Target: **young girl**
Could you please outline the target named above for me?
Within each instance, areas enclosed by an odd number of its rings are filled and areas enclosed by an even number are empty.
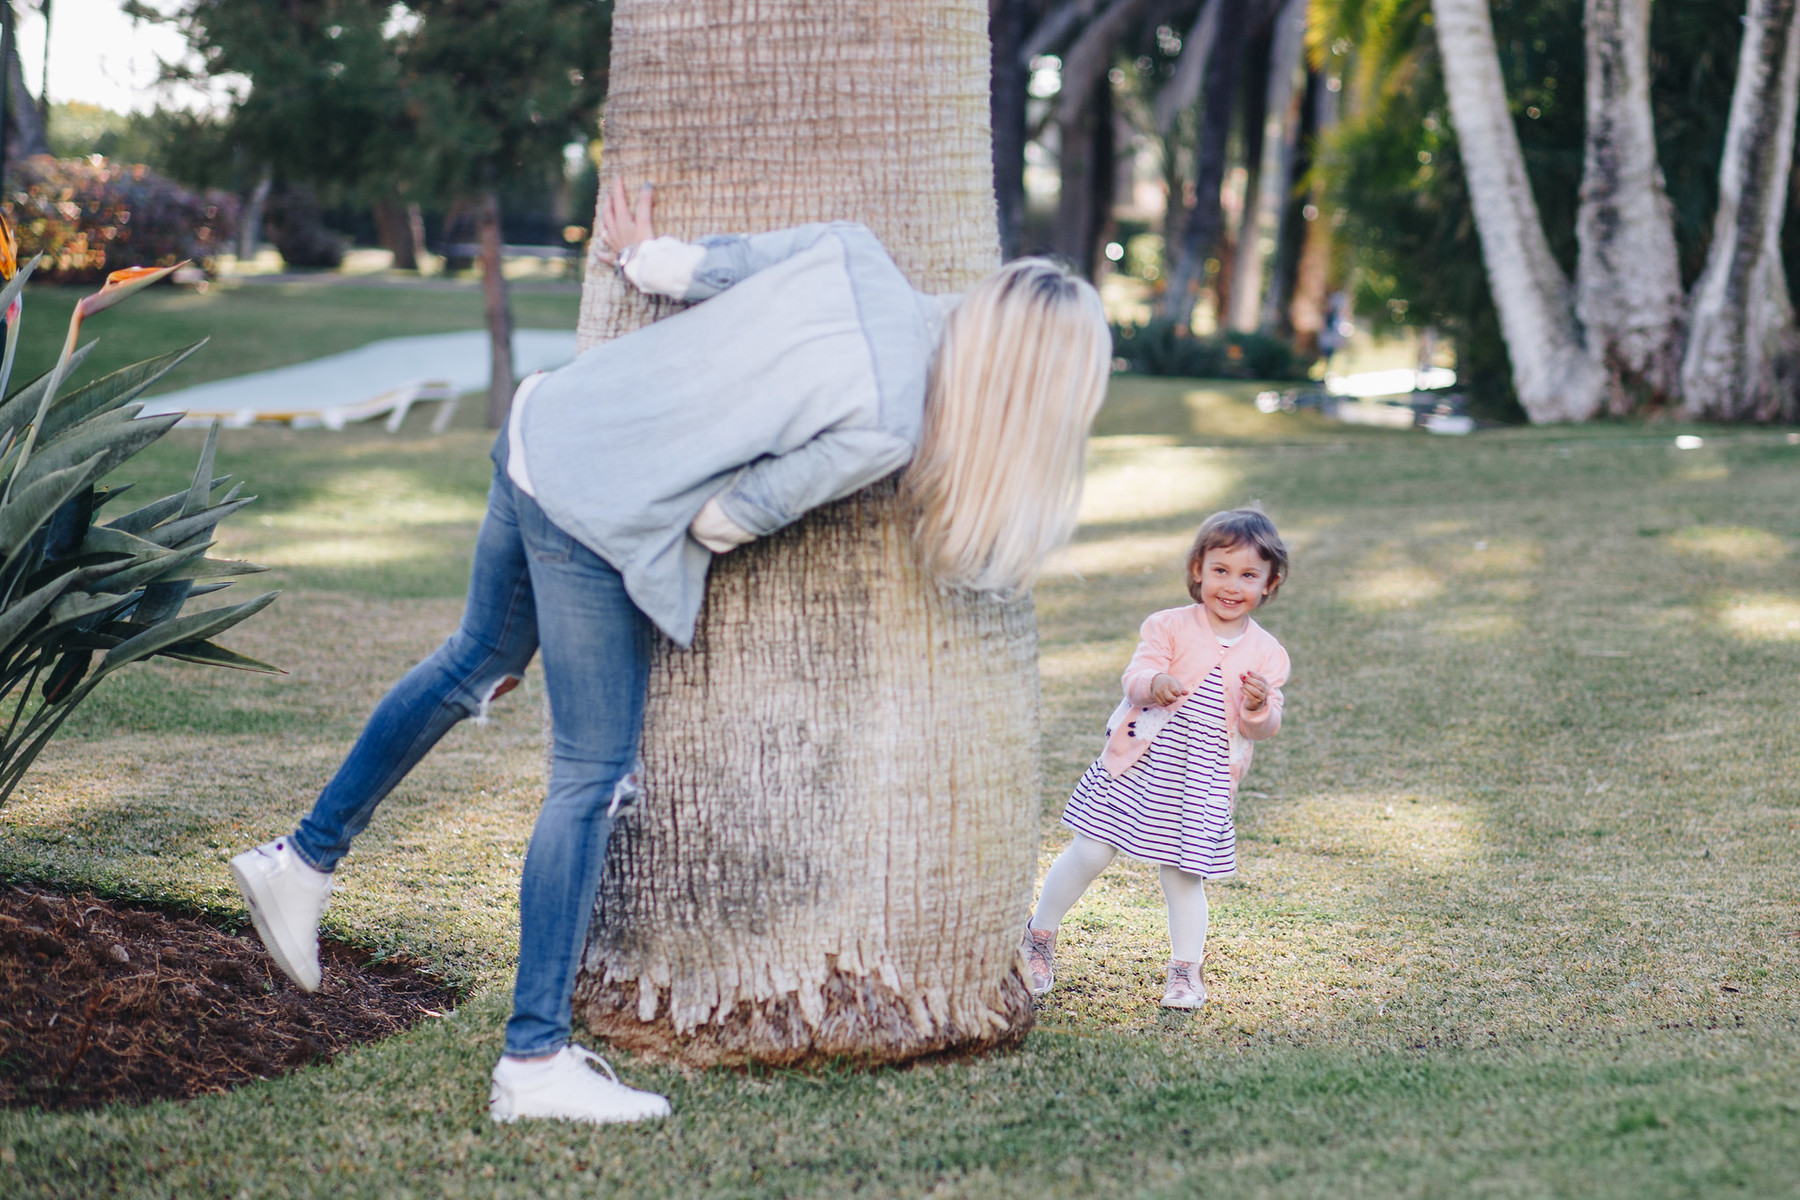
[[[1196,604],[1154,613],[1142,624],[1139,645],[1122,679],[1125,698],[1109,720],[1104,750],[1081,778],[1065,808],[1063,824],[1074,831],[1074,840],[1049,870],[1023,942],[1035,996],[1052,987],[1055,938],[1063,916],[1119,851],[1159,866],[1173,949],[1162,1006],[1190,1010],[1207,999],[1201,971],[1209,913],[1203,882],[1235,872],[1234,793],[1251,760],[1251,741],[1271,737],[1279,730],[1289,659],[1282,646],[1249,615],[1275,594],[1288,573],[1288,552],[1271,521],[1257,509],[1239,509],[1214,514],[1203,523],[1187,558],[1188,589]]]
[[[633,206],[621,184],[612,191],[598,233],[625,277],[643,291],[696,303],[682,312],[591,349],[561,370],[525,380],[494,454],[496,470],[477,543],[467,604],[458,632],[394,686],[296,832],[235,856],[230,866],[270,957],[305,991],[319,987],[318,929],[335,869],[382,799],[454,724],[480,712],[541,654],[554,731],[548,795],[529,843],[520,890],[520,948],[513,1009],[490,1091],[490,1116],[622,1123],[667,1115],[667,1099],[621,1085],[595,1054],[571,1043],[571,1000],[617,804],[630,792],[655,630],[684,647],[692,641],[711,557],[774,531],[913,462],[901,485],[916,509],[921,560],[946,584],[1005,591],[1022,588],[1072,527],[1086,431],[1103,395],[1111,363],[1110,333],[1092,286],[1043,259],[1010,262],[959,298],[917,294],[867,228],[842,222],[689,243],[653,235],[648,188]]]

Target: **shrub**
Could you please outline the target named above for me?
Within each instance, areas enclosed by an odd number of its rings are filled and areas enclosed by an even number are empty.
[[[54,282],[93,283],[122,268],[137,265],[170,265],[189,258],[204,267],[235,237],[237,199],[224,192],[191,193],[145,166],[120,164],[101,159],[60,159],[38,155],[14,165],[13,185],[6,198],[6,208],[17,228],[22,253],[44,256],[36,277]]]
[[[1113,327],[1115,364],[1128,373],[1161,376],[1284,380],[1305,378],[1305,369],[1289,342],[1262,334],[1231,333],[1207,338],[1197,337],[1172,319],[1158,318],[1141,325]]]
[[[209,558],[217,523],[254,499],[239,497],[240,484],[215,500],[213,493],[230,479],[212,476],[218,425],[214,424],[189,487],[115,516],[113,504],[131,485],[100,485],[99,480],[172,428],[179,415],[138,419],[135,398],[199,347],[194,345],[123,369],[65,393],[59,385],[90,347],[75,348],[81,321],[167,274],[167,270],[127,270],[109,278],[105,288],[77,304],[63,354],[51,370],[0,400],[0,802],[4,801],[69,714],[112,671],[153,656],[262,672],[278,670],[217,645],[210,639],[267,606],[275,592],[235,605],[184,613],[189,600],[229,586],[229,577],[264,570],[256,564]],[[4,359],[0,361],[0,393],[12,366],[23,285],[36,262],[15,273],[11,233],[0,221],[0,309],[9,325]]]

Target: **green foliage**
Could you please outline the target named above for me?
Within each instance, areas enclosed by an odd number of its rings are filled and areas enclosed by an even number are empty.
[[[117,669],[154,656],[262,672],[278,669],[217,646],[213,638],[270,604],[273,592],[244,603],[184,613],[188,601],[229,587],[229,577],[263,570],[256,564],[207,557],[217,523],[250,502],[234,486],[215,501],[213,494],[231,477],[212,477],[217,425],[207,439],[191,482],[183,489],[102,523],[102,510],[131,486],[100,486],[102,477],[169,431],[179,417],[137,418],[136,398],[197,349],[198,344],[107,374],[83,387],[58,395],[55,381],[86,354],[79,352],[0,402],[0,644],[0,803],[4,801],[71,712]],[[0,309],[18,295],[29,267],[0,294]]]
[[[145,166],[39,156],[15,164],[7,204],[25,253],[45,256],[38,278],[61,282],[97,282],[112,271],[135,265],[170,265],[188,258],[206,265],[235,233],[237,199],[223,192],[191,193]]]
[[[563,146],[592,137],[605,87],[610,8],[609,0],[418,0],[396,5],[377,0],[328,0],[296,7],[284,0],[190,0],[166,12],[139,1],[126,5],[134,15],[178,27],[202,60],[198,75],[238,74],[247,79],[224,118],[189,117],[198,128],[172,142],[192,142],[201,148],[184,163],[182,178],[235,178],[247,188],[265,164],[273,164],[278,181],[312,185],[323,201],[369,201],[401,195],[453,204],[500,183],[560,175]]]
[[[1292,346],[1284,340],[1262,334],[1233,332],[1209,338],[1197,337],[1173,319],[1158,318],[1137,326],[1122,325],[1112,328],[1116,364],[1129,373],[1139,375],[1271,380],[1289,380],[1305,378],[1304,365],[1297,360]]]
[[[1483,415],[1502,417],[1518,413],[1446,102],[1429,0],[1327,0],[1316,11],[1316,60],[1345,74],[1346,118],[1323,142],[1315,171],[1357,273],[1357,313],[1379,326],[1435,326],[1456,338],[1462,382]],[[1691,283],[1704,258],[1716,198],[1718,166],[1742,26],[1705,0],[1668,0],[1653,7],[1652,98],[1661,164],[1672,203],[1684,277]],[[1585,63],[1581,8],[1548,0],[1504,0],[1491,5],[1501,65],[1526,165],[1551,249],[1566,272],[1573,273],[1576,256],[1575,225],[1583,160]]]

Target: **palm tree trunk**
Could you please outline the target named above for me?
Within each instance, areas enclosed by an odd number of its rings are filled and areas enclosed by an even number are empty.
[[[883,1060],[1017,1042],[1033,1020],[1017,947],[1031,895],[1039,801],[1037,691],[1032,605],[939,590],[914,566],[906,525],[885,484],[716,561],[695,648],[658,650],[643,741],[645,800],[615,835],[575,1004],[582,1021],[612,1042],[696,1063]],[[846,217],[868,223],[918,288],[961,290],[996,264],[985,0],[798,0],[775,8],[730,0],[620,0],[614,12],[606,173],[657,182],[660,226],[679,237]],[[583,346],[621,334],[666,311],[591,263],[579,331]]]
[[[1229,326],[1235,330],[1248,333],[1264,327],[1269,289],[1266,268],[1276,246],[1291,190],[1304,75],[1302,58],[1309,0],[1286,0],[1274,18],[1269,51],[1269,67],[1263,103],[1259,161],[1253,172],[1257,188],[1246,196],[1246,207],[1240,231]]]
[[[490,428],[500,428],[506,421],[515,384],[512,353],[512,318],[508,290],[503,274],[503,240],[498,194],[489,188],[480,198],[479,234],[485,313],[490,339],[490,376],[486,422]]]
[[[1225,229],[1221,193],[1227,162],[1231,117],[1237,92],[1248,0],[1213,0],[1220,12],[1206,66],[1202,91],[1202,112],[1195,167],[1195,202],[1185,218],[1176,250],[1170,257],[1169,283],[1163,297],[1163,315],[1187,325],[1205,278],[1208,257],[1214,252]]]
[[[1328,313],[1335,251],[1331,220],[1323,205],[1315,203],[1311,217],[1304,218],[1289,314],[1297,349],[1308,356],[1317,351]],[[1313,90],[1315,137],[1321,142],[1326,140],[1338,122],[1342,89],[1347,83],[1329,68],[1315,77]],[[1323,186],[1315,185],[1311,194],[1314,202],[1323,201],[1325,194]],[[1339,81],[1337,91],[1331,85],[1333,80]]]
[[[1577,230],[1580,249],[1576,273],[1576,308],[1589,349],[1607,369],[1611,411],[1622,416],[1645,404],[1658,408],[1676,398],[1685,314],[1671,207],[1657,158],[1650,99],[1649,30],[1651,0],[1586,0],[1586,113],[1585,158]]]
[[[1779,246],[1795,129],[1796,98],[1800,88],[1800,28],[1795,0],[1750,0],[1721,164],[1719,204],[1706,263],[1694,287],[1689,338],[1681,372],[1685,411],[1692,417],[1725,420],[1795,420],[1800,344]]]
[[[1515,391],[1532,422],[1582,421],[1596,414],[1604,400],[1606,375],[1584,346],[1573,314],[1569,282],[1550,252],[1506,99],[1487,0],[1433,0],[1432,4],[1449,106],[1469,187],[1471,203],[1490,286],[1511,363]]]

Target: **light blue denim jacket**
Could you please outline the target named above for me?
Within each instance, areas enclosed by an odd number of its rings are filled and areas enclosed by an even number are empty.
[[[949,299],[914,291],[871,232],[858,224],[831,222],[769,233],[704,237],[706,253],[683,300],[704,302],[589,350],[541,381],[521,415],[520,446],[538,503],[553,522],[619,569],[631,599],[664,633],[683,646],[691,643],[712,554],[689,535],[688,526],[711,497],[741,529],[760,537],[785,526],[813,508],[861,489],[906,464],[918,441],[928,373]]]

